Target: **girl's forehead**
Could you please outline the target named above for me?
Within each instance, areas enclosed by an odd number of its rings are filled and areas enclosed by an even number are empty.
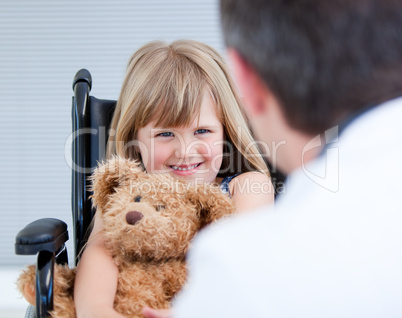
[[[218,115],[217,108],[214,101],[209,95],[210,94],[205,94],[199,106],[194,111],[185,115],[189,116],[178,121],[176,118],[165,118],[162,119],[160,118],[165,110],[163,106],[162,109],[159,113],[160,115],[155,116],[146,124],[143,126],[152,129],[175,128],[194,128],[203,126],[206,127],[217,126],[221,126],[222,122],[220,116]],[[169,113],[165,115],[169,117]]]
[[[204,125],[208,124],[208,121],[217,122],[221,122],[216,103],[212,95],[208,90],[204,90],[204,92],[200,93],[197,98],[190,101],[179,101],[176,103],[161,103],[159,107],[155,107],[152,115],[145,125],[150,125],[154,127],[184,127],[197,126],[200,124]]]

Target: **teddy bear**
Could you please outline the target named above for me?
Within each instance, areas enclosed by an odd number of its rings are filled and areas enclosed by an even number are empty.
[[[194,185],[166,174],[146,173],[141,166],[141,162],[115,157],[97,166],[91,178],[93,194],[92,198],[93,204],[102,219],[104,227],[104,236],[106,247],[118,267],[119,275],[114,307],[116,311],[127,317],[143,317],[141,313],[144,306],[161,309],[169,308],[170,301],[186,282],[186,254],[196,233],[207,225],[232,214],[237,210],[228,195],[223,193],[217,185],[208,184]],[[54,275],[54,307],[51,313],[51,317],[76,317],[74,307],[73,290],[76,268],[71,269],[66,266],[56,265]],[[35,304],[35,265],[31,265],[19,276],[18,287],[30,304]]]

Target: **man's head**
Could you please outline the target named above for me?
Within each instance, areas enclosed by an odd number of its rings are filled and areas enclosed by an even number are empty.
[[[365,108],[402,94],[402,1],[398,0],[293,0],[221,0],[221,13],[224,36],[227,47],[235,51],[247,67],[254,70],[267,90],[278,103],[290,128],[306,134],[313,135],[320,133],[336,125],[348,116]],[[258,134],[261,129],[255,125]]]

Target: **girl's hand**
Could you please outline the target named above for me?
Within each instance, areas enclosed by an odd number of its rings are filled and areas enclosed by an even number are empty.
[[[159,309],[161,310],[152,309],[148,307],[144,307],[142,311],[143,314],[145,318],[171,318],[171,314],[172,314],[170,309]]]

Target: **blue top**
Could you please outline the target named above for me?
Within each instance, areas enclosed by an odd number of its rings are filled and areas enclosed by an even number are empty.
[[[230,198],[231,196],[229,186],[230,181],[234,178],[240,174],[241,173],[238,173],[231,176],[228,176],[223,179],[220,185],[222,192],[229,195]]]

